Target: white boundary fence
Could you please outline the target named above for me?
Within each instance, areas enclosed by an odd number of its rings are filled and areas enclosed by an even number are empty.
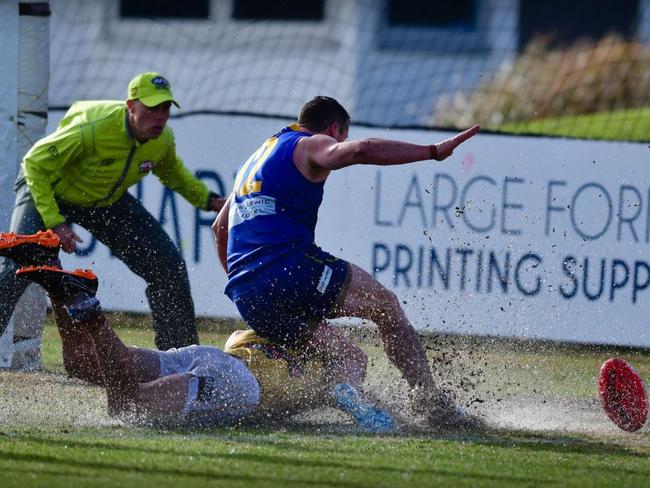
[[[360,265],[397,293],[416,327],[424,330],[628,345],[650,346],[649,326],[650,269],[647,253],[650,231],[650,153],[644,144],[480,135],[462,145],[448,161],[384,168],[369,166],[348,168],[332,175],[327,183],[316,240],[325,249]],[[189,267],[197,314],[236,317],[236,311],[222,292],[226,278],[218,265],[210,232],[213,214],[195,211],[181,197],[165,190],[152,175],[134,191],[182,248]],[[290,121],[244,117],[198,115],[172,120],[179,152],[188,166],[217,191],[230,190],[237,166],[271,134]],[[147,311],[143,283],[85,233],[84,257],[65,257],[67,266],[94,267],[101,278],[100,296],[107,309]],[[406,130],[383,130],[352,127],[351,137],[379,136],[428,143],[448,137],[448,133]],[[49,131],[63,114],[51,114]]]

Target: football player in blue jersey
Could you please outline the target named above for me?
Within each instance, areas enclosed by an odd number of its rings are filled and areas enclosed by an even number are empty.
[[[260,335],[286,347],[338,352],[342,356],[351,358],[349,370],[358,369],[357,384],[361,382],[366,368],[358,366],[364,353],[338,329],[328,324],[326,319],[341,317],[357,317],[375,322],[387,357],[400,371],[412,389],[413,407],[426,409],[425,413],[433,423],[450,425],[462,420],[464,414],[451,395],[437,387],[433,379],[425,352],[396,295],[359,267],[325,252],[315,244],[314,233],[325,182],[332,171],[358,164],[397,165],[426,160],[442,161],[451,155],[457,146],[479,132],[477,125],[437,144],[421,145],[401,141],[373,138],[347,141],[350,121],[349,112],[333,98],[318,95],[303,106],[297,122],[269,138],[238,170],[233,191],[213,226],[219,257],[228,275],[227,293],[248,325]],[[348,377],[355,379],[354,371],[348,371]]]

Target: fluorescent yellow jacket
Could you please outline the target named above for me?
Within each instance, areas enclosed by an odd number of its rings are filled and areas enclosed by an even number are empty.
[[[56,201],[83,207],[103,207],[113,204],[131,187],[151,171],[157,176],[164,185],[179,193],[196,208],[207,209],[209,194],[207,186],[191,174],[176,153],[173,131],[167,126],[158,138],[140,144],[130,133],[126,122],[127,114],[125,101],[83,101],[73,104],[60,122],[56,131],[37,142],[23,158],[24,175],[36,207],[47,229],[66,222]]]

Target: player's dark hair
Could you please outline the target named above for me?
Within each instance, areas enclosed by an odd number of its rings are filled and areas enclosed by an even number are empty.
[[[338,101],[331,97],[325,96],[316,96],[304,104],[300,112],[298,120],[298,124],[302,127],[314,132],[323,132],[331,123],[336,122],[343,127],[348,127],[350,122],[350,116],[346,110]]]

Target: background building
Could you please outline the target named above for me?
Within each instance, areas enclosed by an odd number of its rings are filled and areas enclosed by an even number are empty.
[[[66,107],[76,99],[123,98],[127,81],[138,72],[153,69],[163,72],[174,84],[184,112],[205,111],[292,115],[302,101],[317,93],[329,93],[350,108],[356,122],[389,126],[443,126],[458,125],[442,114],[500,70],[508,72],[529,43],[541,35],[548,36],[550,47],[559,48],[587,40],[595,41],[613,35],[622,40],[650,40],[649,0],[580,0],[575,2],[522,0],[461,0],[444,2],[385,0],[296,0],[269,1],[253,0],[193,0],[189,2],[140,0],[53,0],[52,6],[50,106]]]

